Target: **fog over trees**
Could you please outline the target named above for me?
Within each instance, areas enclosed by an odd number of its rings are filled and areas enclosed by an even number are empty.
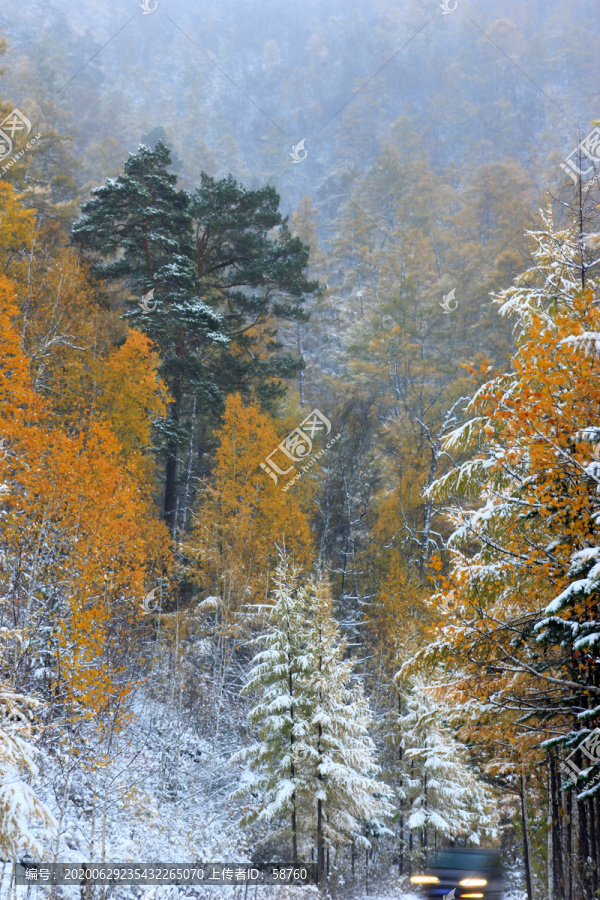
[[[500,898],[491,885],[427,879],[447,849],[466,860],[494,852],[503,863],[504,900],[593,900],[600,895],[600,9],[599,1],[425,0],[211,2],[183,0],[29,0],[17,5],[0,0],[0,700],[0,898],[254,898],[271,896],[409,900],[437,896]],[[263,871],[289,869],[282,885],[266,886],[236,872]],[[51,885],[52,866],[69,863],[76,874]],[[211,865],[226,866],[219,885],[206,884]],[[204,884],[180,873],[202,868]]]

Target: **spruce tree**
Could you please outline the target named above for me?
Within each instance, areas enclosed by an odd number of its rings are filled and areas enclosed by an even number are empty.
[[[317,860],[319,881],[323,878],[325,866],[325,847],[335,848],[347,844],[363,845],[365,849],[370,849],[370,843],[363,833],[380,834],[387,832],[382,820],[392,811],[386,797],[389,789],[374,777],[381,771],[376,762],[376,748],[368,733],[372,720],[360,679],[353,675],[356,662],[346,656],[347,647],[333,614],[329,583],[322,578],[309,584],[309,615],[306,633],[307,651],[310,662],[308,686],[313,705],[311,720],[311,751],[307,758],[312,764],[310,787],[312,796],[312,810],[316,815]]]
[[[460,838],[478,846],[483,839],[494,837],[496,833],[497,816],[494,801],[484,783],[467,763],[467,749],[453,735],[450,724],[452,712],[449,706],[437,701],[426,692],[426,683],[416,680],[406,701],[404,714],[399,715],[398,720],[403,750],[403,784],[408,803],[407,825],[409,830],[420,835],[421,850],[416,853],[418,857],[429,848],[431,838],[436,844],[439,837],[443,842]]]
[[[307,660],[303,646],[304,598],[298,584],[299,573],[282,558],[277,567],[273,594],[274,604],[270,611],[271,632],[256,640],[266,646],[256,654],[243,695],[252,694],[256,698],[249,714],[250,724],[257,729],[258,740],[235,755],[233,761],[247,761],[249,771],[237,790],[232,795],[232,799],[254,798],[253,808],[242,817],[241,824],[262,823],[267,824],[267,840],[276,840],[291,836],[291,850],[293,862],[298,862],[299,803],[307,791],[305,762],[311,702],[306,689]]]
[[[371,849],[366,834],[383,834],[386,830],[382,820],[391,811],[385,796],[388,789],[375,779],[379,769],[375,759],[375,746],[368,733],[371,719],[360,681],[353,680],[354,661],[345,658],[346,647],[333,616],[329,586],[324,580],[300,586],[298,572],[282,559],[277,570],[274,603],[270,615],[272,630],[261,639],[267,646],[256,655],[244,693],[253,693],[257,699],[249,714],[250,723],[258,730],[258,740],[234,756],[234,760],[247,762],[249,770],[232,798],[254,797],[254,808],[242,818],[242,824],[267,823],[270,841],[291,832],[293,859],[297,861],[299,850],[308,853],[311,843],[316,844],[319,881],[324,877],[325,850],[353,844]]]

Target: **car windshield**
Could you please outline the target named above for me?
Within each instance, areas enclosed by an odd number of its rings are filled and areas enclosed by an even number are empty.
[[[433,868],[471,870],[480,871],[498,868],[498,860],[494,854],[486,853],[472,853],[467,851],[455,849],[439,852],[432,857],[430,865]]]

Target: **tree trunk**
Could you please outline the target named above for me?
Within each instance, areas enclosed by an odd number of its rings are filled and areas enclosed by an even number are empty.
[[[175,537],[177,500],[176,493],[177,471],[178,443],[176,438],[170,438],[167,443],[167,453],[165,473],[164,513],[164,518],[171,534]],[[179,378],[174,384],[172,390],[173,400],[169,407],[169,419],[175,430],[179,424],[181,408],[181,382]]]
[[[567,797],[567,825],[566,848],[566,859],[568,871],[568,900],[573,900],[573,813],[573,796],[572,791],[569,791]]]
[[[403,877],[404,871],[404,817],[402,812],[399,817],[399,875]]]
[[[590,833],[588,826],[587,805],[585,799],[581,800],[577,799],[578,823],[578,872],[580,884],[581,896],[581,900],[591,900],[592,896],[591,884],[590,861],[590,845],[589,841]],[[575,758],[580,769],[585,767],[580,750]]]
[[[323,880],[325,860],[324,857],[324,847],[322,825],[322,800],[319,798],[317,805],[317,882],[320,886]]]
[[[318,798],[317,811],[317,876],[318,884],[321,885],[323,879],[325,863],[325,853],[323,829],[323,823],[322,819],[323,815],[322,800]],[[318,763],[318,770],[319,791],[320,793],[323,780],[323,776],[321,770],[322,744],[322,726],[319,722],[318,727],[318,741],[317,748],[319,764]],[[318,660],[318,669],[320,677],[322,677],[322,653],[320,648]],[[319,626],[319,649],[322,645],[322,631]],[[319,688],[318,700],[320,705],[322,702],[322,695],[321,688]],[[329,870],[329,861],[326,868]]]
[[[566,885],[563,852],[563,817],[561,783],[556,750],[552,749],[549,757],[550,769],[551,807],[552,847],[552,856],[551,860],[553,879],[554,896],[559,900],[566,900],[565,889]]]
[[[399,875],[403,877],[404,871],[404,849],[405,845],[404,834],[404,817],[402,807],[399,816]],[[404,779],[402,774],[403,752],[403,748],[401,745],[398,750],[398,757],[400,773],[399,780],[399,788],[402,789]],[[398,691],[398,705],[399,717],[402,717],[402,695]],[[401,805],[404,802],[400,800]]]
[[[413,869],[413,831],[409,827],[409,875],[412,875]],[[412,777],[414,765],[414,761],[415,760],[411,759],[410,764],[410,772]]]
[[[554,872],[555,864],[553,849],[554,830],[553,825],[553,810],[552,795],[553,791],[551,765],[549,760],[547,771],[547,790],[548,800],[546,824],[547,832],[547,884],[548,900],[555,900],[554,884],[555,884]]]
[[[520,792],[523,824],[523,848],[527,896],[528,900],[534,900],[532,872],[531,865],[531,852],[529,834],[529,826],[527,813],[526,780],[523,774],[521,776],[521,788]]]
[[[600,797],[596,793],[592,798],[594,813],[594,821],[595,825],[594,827],[596,838],[596,890],[598,894],[600,886],[598,882],[600,879]]]
[[[302,330],[302,325],[299,321],[297,324],[297,347],[299,359],[303,359]],[[304,406],[304,369],[300,369],[298,374],[299,384],[299,391],[301,408]]]
[[[423,777],[424,793],[424,807],[426,811],[428,808],[428,785],[427,774],[426,771]],[[428,830],[427,817],[425,821],[425,826],[422,833],[422,846],[426,851],[428,844]]]
[[[89,845],[89,862],[91,868],[94,860],[95,848],[96,815],[97,809],[97,795],[96,791],[97,781],[97,770],[95,769],[93,773],[92,786],[92,816],[91,831]],[[86,900],[90,900],[91,894],[91,881],[85,881],[85,894]],[[84,889],[82,885],[82,894]]]
[[[188,517],[191,518],[190,512],[192,471],[193,465],[193,443],[196,418],[197,399],[195,394],[193,398],[193,403],[189,444],[186,476],[182,514],[182,527],[184,531],[187,529]]]
[[[598,885],[598,868],[599,862],[597,856],[597,824],[595,816],[596,810],[593,796],[587,798],[587,806],[589,829],[589,854],[591,861],[590,871],[591,885],[591,893],[593,897],[597,897]]]
[[[587,814],[585,801],[577,801],[578,814],[578,875],[581,893],[581,900],[591,900],[591,889],[589,869],[589,850]]]
[[[292,853],[294,866],[298,864],[297,839],[297,825],[296,802],[295,788],[292,794],[292,810],[291,817],[292,839]],[[294,710],[293,699],[291,699],[290,716],[292,723],[292,728],[290,734],[290,746],[293,750],[294,740],[293,728],[294,724]],[[288,653],[289,691],[290,698],[293,698],[293,678],[291,666],[291,660]],[[292,755],[291,770],[291,775],[292,781],[295,786],[295,769]],[[289,633],[288,635],[288,647],[289,645]]]
[[[291,819],[292,829],[292,853],[294,865],[297,865],[298,861],[297,844],[297,823],[295,799],[295,791],[292,797],[292,804],[293,802]]]

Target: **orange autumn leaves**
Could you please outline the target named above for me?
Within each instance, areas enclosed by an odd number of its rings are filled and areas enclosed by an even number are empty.
[[[168,577],[173,562],[170,538],[156,511],[158,480],[152,446],[152,422],[164,416],[169,398],[158,373],[160,357],[147,337],[125,326],[101,288],[88,279],[84,265],[53,222],[38,223],[34,211],[24,209],[13,187],[0,183],[0,441],[0,616],[12,635],[6,647],[14,667],[72,722],[89,719],[100,731],[120,725],[129,716],[131,691],[139,679],[141,600],[157,576]],[[279,442],[272,420],[253,403],[245,407],[237,396],[229,398],[213,476],[200,501],[196,530],[190,541],[197,583],[227,599],[227,623],[247,601],[259,602],[267,596],[271,569],[279,546],[285,546],[301,566],[313,559],[309,524],[296,498],[275,488],[258,464]]]
[[[280,442],[271,419],[253,402],[245,406],[237,393],[228,398],[221,429],[217,436],[220,440],[212,482],[205,489],[193,532],[186,548],[190,561],[193,581],[204,590],[217,594],[231,615],[243,605],[266,602],[271,576],[276,564],[278,548],[285,549],[300,567],[309,566],[313,552],[309,524],[304,507],[308,499],[310,487],[305,484],[299,494],[281,491],[282,483],[276,486],[259,465]]]
[[[589,657],[566,642],[543,640],[547,607],[575,578],[570,568],[573,555],[597,545],[598,479],[591,464],[595,431],[600,425],[600,364],[594,336],[600,333],[600,313],[593,292],[576,288],[559,309],[522,312],[522,331],[510,374],[498,376],[482,387],[470,407],[472,426],[462,428],[462,446],[472,446],[477,439],[486,451],[440,480],[435,488],[438,497],[463,494],[462,510],[456,509],[451,569],[447,577],[438,577],[438,623],[430,629],[431,646],[421,656],[432,662],[443,660],[453,676],[442,691],[462,702],[474,701],[479,736],[505,744],[502,755],[517,747],[524,756],[548,736],[573,727],[569,707],[580,702],[576,681],[584,695]],[[597,598],[580,594],[559,615],[574,625],[593,619]],[[503,727],[502,741],[497,733],[500,721]],[[461,445],[455,436],[452,449]]]
[[[0,474],[0,598],[2,618],[21,634],[11,648],[11,663],[21,670],[44,671],[44,685],[49,697],[75,717],[92,719],[98,728],[110,718],[113,725],[122,715],[122,700],[131,691],[135,622],[150,573],[168,566],[168,538],[163,525],[157,522],[149,499],[148,476],[152,474],[147,455],[151,420],[164,411],[166,394],[157,374],[158,360],[146,337],[131,331],[122,347],[93,357],[88,373],[87,403],[81,402],[80,414],[61,419],[55,409],[66,402],[67,392],[57,398],[34,389],[32,375],[37,369],[20,344],[27,310],[19,307],[28,294],[19,280],[18,251],[11,247],[12,261],[6,255],[1,262],[16,275],[16,283],[0,276]],[[12,209],[19,210],[15,203],[3,207],[4,225]],[[74,414],[81,391],[77,389],[70,396]],[[42,332],[43,312],[36,318]]]
[[[481,398],[484,414],[489,421],[483,430],[496,436],[503,449],[502,467],[508,472],[515,470],[526,452],[529,460],[530,482],[523,487],[524,512],[529,511],[533,533],[552,534],[555,539],[552,553],[547,553],[545,542],[529,541],[525,548],[521,530],[506,535],[507,543],[515,542],[514,551],[526,555],[529,564],[534,565],[537,577],[552,578],[553,590],[559,591],[565,579],[573,549],[591,536],[594,529],[592,519],[596,503],[593,481],[586,470],[591,454],[590,442],[581,438],[585,429],[598,424],[600,405],[600,363],[595,352],[581,343],[580,336],[600,331],[600,314],[592,293],[588,291],[573,300],[572,309],[557,313],[551,329],[541,316],[532,315],[526,338],[513,360],[515,374],[510,380],[496,379]]]

